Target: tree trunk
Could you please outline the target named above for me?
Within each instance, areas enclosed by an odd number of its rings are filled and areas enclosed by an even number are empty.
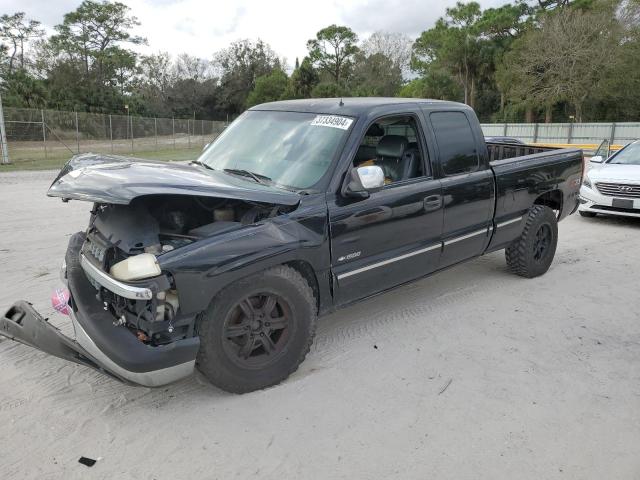
[[[469,85],[468,76],[469,78],[468,68],[465,61],[464,82],[464,103],[469,106]]]
[[[580,103],[576,103],[575,108],[575,120],[577,123],[581,123],[582,121],[582,104]]]
[[[476,95],[475,82],[475,78],[471,78],[470,96],[470,100],[469,104],[471,108],[475,108],[475,99]]]
[[[545,112],[545,123],[552,123],[552,119],[553,107],[552,105],[546,105]]]
[[[534,123],[534,113],[532,108],[531,107],[527,107],[526,109],[525,116],[525,122],[528,123]]]

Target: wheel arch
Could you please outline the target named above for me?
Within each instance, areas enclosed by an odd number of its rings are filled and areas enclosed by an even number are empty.
[[[320,309],[320,289],[318,279],[315,271],[312,265],[308,262],[304,260],[291,260],[282,264],[294,269],[307,281],[313,292],[316,303],[316,313],[319,313]]]
[[[559,189],[554,189],[544,193],[540,195],[534,200],[533,204],[546,206],[558,212],[557,217],[560,218],[562,214],[564,200],[562,191]]]

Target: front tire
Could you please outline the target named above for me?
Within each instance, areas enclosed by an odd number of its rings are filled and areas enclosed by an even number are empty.
[[[512,242],[505,250],[506,261],[511,271],[520,276],[527,278],[533,278],[546,273],[552,263],[556,250],[558,237],[557,220],[553,210],[545,206],[536,205],[530,210],[521,236]]]
[[[299,272],[292,268],[281,265],[240,280],[228,286],[218,293],[212,301],[199,325],[200,347],[197,358],[197,366],[211,383],[224,390],[234,393],[244,393],[265,388],[279,383],[296,370],[310,349],[315,331],[317,313],[316,308],[317,303],[312,289]]]

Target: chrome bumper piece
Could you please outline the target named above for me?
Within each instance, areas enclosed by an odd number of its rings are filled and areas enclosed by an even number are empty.
[[[135,300],[152,300],[153,294],[149,288],[137,287],[119,281],[101,270],[88,260],[84,254],[80,252],[80,263],[86,275],[90,277],[94,281],[108,290],[122,297]]]

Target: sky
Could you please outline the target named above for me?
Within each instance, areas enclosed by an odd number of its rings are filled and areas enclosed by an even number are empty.
[[[138,49],[144,54],[165,51],[173,55],[185,52],[197,56],[210,59],[214,53],[238,39],[261,39],[270,45],[279,56],[286,58],[290,67],[294,64],[296,57],[303,58],[306,53],[306,41],[314,37],[316,32],[326,26],[334,23],[351,27],[364,40],[372,33],[379,30],[402,32],[413,38],[434,24],[437,18],[444,15],[446,7],[455,5],[455,0],[430,1],[426,0],[314,0],[236,0],[230,1],[208,0],[120,0],[131,8],[131,12],[141,23],[136,34],[146,38],[149,44]],[[24,11],[28,17],[41,21],[51,32],[54,25],[61,23],[64,13],[74,10],[81,2],[77,0],[2,0],[0,14]],[[483,8],[499,5],[507,2],[499,0],[479,0]]]

